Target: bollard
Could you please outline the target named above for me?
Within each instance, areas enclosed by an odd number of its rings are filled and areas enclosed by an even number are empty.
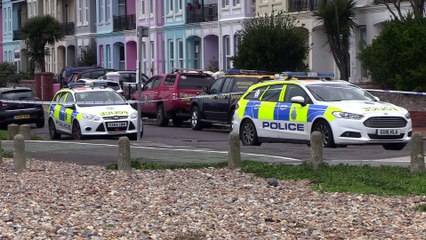
[[[26,167],[25,151],[25,147],[24,138],[21,134],[17,134],[14,138],[14,152],[13,150],[14,167],[15,171],[19,172],[23,171]]]
[[[23,136],[25,140],[31,140],[31,126],[27,124],[24,124],[19,126],[19,133]]]
[[[323,161],[323,141],[321,132],[315,131],[311,134],[310,146],[311,150],[311,157],[310,162],[313,166],[314,170],[318,170],[318,169],[320,165]]]
[[[130,152],[130,143],[128,137],[120,137],[119,140],[119,147],[118,152],[119,150],[118,157],[118,170],[126,171],[130,171],[131,167]]]
[[[15,136],[19,133],[19,125],[17,124],[9,124],[8,126],[8,130],[9,140],[13,140]]]
[[[411,139],[411,143],[412,147],[411,151],[410,172],[413,173],[419,173],[424,171],[425,169],[424,149],[423,144],[423,135],[419,132],[414,132],[412,135]]]
[[[231,132],[229,135],[229,142],[228,161],[228,167],[232,169],[240,168],[241,166],[241,162],[240,143],[239,134],[235,132]]]

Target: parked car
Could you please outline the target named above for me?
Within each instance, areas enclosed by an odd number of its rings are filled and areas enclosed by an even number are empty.
[[[401,150],[409,143],[412,133],[412,121],[409,112],[403,108],[380,100],[365,90],[357,86],[341,80],[296,80],[291,79],[269,81],[253,85],[239,100],[233,119],[233,131],[238,132],[242,143],[246,145],[259,145],[263,142],[290,142],[309,143],[312,131],[319,131],[322,135],[324,147],[331,147],[361,144],[380,144],[387,150]]]
[[[134,70],[120,70],[118,71],[108,72],[104,75],[99,77],[98,79],[111,80],[115,81],[119,83],[122,90],[123,90],[123,94],[126,98],[127,99],[131,99],[131,94],[137,90],[136,77],[136,71]],[[142,85],[149,79],[145,74],[141,73],[141,76],[140,81]]]
[[[62,87],[67,86],[67,85],[70,80],[71,75],[75,72],[80,72],[90,70],[98,69],[102,69],[102,67],[94,66],[80,66],[76,67],[66,67],[62,69],[57,78]]]
[[[191,106],[191,126],[193,130],[200,130],[213,124],[219,124],[228,126],[232,126],[232,118],[235,110],[235,106],[242,94],[252,85],[262,81],[274,79],[274,75],[263,71],[233,69],[215,81],[195,98],[193,98]]]
[[[16,123],[17,124],[30,124],[35,123],[38,128],[41,128],[45,126],[44,112],[42,104],[24,103],[26,101],[30,101],[39,100],[35,95],[31,88],[23,87],[14,87],[12,88],[0,88],[0,128],[5,129],[8,124]],[[22,101],[24,102],[8,102],[14,100]]]
[[[74,83],[83,78],[88,79],[96,79],[103,75],[104,75],[108,72],[115,71],[114,69],[96,68],[98,69],[93,69],[81,71],[77,71],[72,74],[67,82],[64,83],[63,87],[69,86],[67,85],[70,83]]]
[[[62,134],[70,135],[73,139],[78,140],[91,136],[127,136],[132,140],[137,140],[137,130],[138,114],[122,96],[110,88],[99,86],[83,86],[75,84],[68,88],[64,88],[58,91],[51,102],[48,110],[49,116],[48,122],[50,139],[56,139],[60,138]],[[143,125],[141,125],[140,137],[143,133]]]
[[[151,77],[145,84],[141,92],[142,108],[142,115],[147,117],[156,118],[156,124],[159,126],[167,126],[170,118],[173,120],[173,124],[177,126],[181,125],[183,121],[190,119],[191,102],[191,98],[197,95],[205,87],[209,86],[215,79],[208,74],[200,72],[177,72],[179,73],[167,74],[161,74]],[[138,100],[138,94],[136,91],[132,96],[132,100]]]

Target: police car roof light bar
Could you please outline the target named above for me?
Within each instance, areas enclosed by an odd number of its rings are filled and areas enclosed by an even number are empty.
[[[282,72],[280,75],[285,79],[290,79],[294,77],[297,78],[307,78],[324,79],[328,79],[330,80],[335,77],[333,72]]]
[[[269,73],[267,71],[257,70],[238,69],[229,69],[226,73],[226,74],[231,75],[243,74],[250,75],[265,75]]]

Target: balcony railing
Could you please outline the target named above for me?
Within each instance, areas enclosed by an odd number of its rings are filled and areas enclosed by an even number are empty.
[[[130,30],[136,29],[136,15],[134,14],[130,15],[128,15],[114,16],[114,26],[113,31],[117,31]]]
[[[322,0],[289,0],[288,12],[293,12],[310,11],[314,11],[318,10]]]
[[[22,35],[21,30],[13,30],[13,40],[22,40]]]
[[[74,22],[65,22],[67,23],[62,23],[62,28],[66,36],[67,35],[74,35],[75,33],[75,26]]]
[[[186,22],[189,23],[206,22],[213,21],[217,21],[218,19],[218,5],[216,4],[210,4],[198,5],[192,4],[187,6],[187,17]]]

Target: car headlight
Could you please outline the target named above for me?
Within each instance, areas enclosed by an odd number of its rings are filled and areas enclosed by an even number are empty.
[[[92,114],[84,113],[82,114],[84,119],[92,120],[97,121],[99,121],[101,118],[99,116]]]
[[[138,115],[138,113],[139,112],[135,111],[131,113],[130,116],[131,119],[136,119]]]
[[[408,111],[405,115],[406,120],[407,119],[411,119],[411,116],[409,112]]]
[[[353,119],[358,120],[362,119],[364,116],[364,115],[352,113],[347,112],[343,112],[335,111],[336,112],[332,112],[333,116],[336,116],[334,117],[338,118]]]

